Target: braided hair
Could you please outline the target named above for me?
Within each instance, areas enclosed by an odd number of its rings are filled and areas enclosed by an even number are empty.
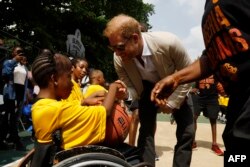
[[[79,63],[81,61],[85,61],[88,65],[88,61],[84,58],[78,57],[74,57],[76,58],[71,59],[71,62],[74,67],[76,67],[77,63]]]
[[[51,75],[59,75],[64,72],[66,71],[70,71],[72,66],[70,60],[65,56],[57,53],[53,55],[47,54],[49,55],[39,55],[34,61],[32,65],[32,75],[36,83],[40,88],[44,88],[48,87],[49,82],[51,78]]]

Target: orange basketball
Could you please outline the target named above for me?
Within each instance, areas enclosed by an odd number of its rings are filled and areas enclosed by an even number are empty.
[[[124,142],[129,132],[130,123],[130,119],[128,115],[124,109],[119,104],[115,104],[113,109],[116,110],[112,112],[112,114],[107,118],[106,127],[106,134],[104,144],[110,146],[116,146]]]

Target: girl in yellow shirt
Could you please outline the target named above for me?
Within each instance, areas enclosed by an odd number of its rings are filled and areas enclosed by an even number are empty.
[[[36,83],[40,86],[40,91],[38,95],[38,99],[32,108],[32,117],[35,134],[38,142],[43,143],[52,143],[52,134],[56,129],[61,129],[62,137],[62,143],[61,148],[66,149],[78,146],[101,143],[105,139],[106,118],[111,114],[116,95],[117,94],[125,93],[125,86],[119,83],[112,83],[109,88],[107,95],[102,104],[97,106],[81,106],[78,100],[67,101],[65,100],[61,101],[60,99],[66,99],[70,95],[73,85],[71,79],[72,66],[70,61],[67,57],[60,54],[56,54],[52,56],[38,56],[32,64],[32,74]]]

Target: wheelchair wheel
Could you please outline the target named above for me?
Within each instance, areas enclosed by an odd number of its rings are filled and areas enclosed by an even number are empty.
[[[131,165],[124,160],[115,156],[109,154],[101,153],[88,153],[84,154],[81,154],[64,160],[53,166],[54,167],[87,167],[91,166],[98,167],[132,167]]]
[[[112,148],[107,147],[103,146],[95,145],[88,145],[86,146],[80,146],[65,150],[63,150],[59,152],[57,152],[54,158],[54,164],[58,164],[57,163],[74,156],[89,153],[103,153],[112,155],[122,159],[125,160],[125,159],[124,155],[120,152]]]
[[[154,166],[147,162],[141,162],[135,165],[132,166],[134,167],[154,167]]]

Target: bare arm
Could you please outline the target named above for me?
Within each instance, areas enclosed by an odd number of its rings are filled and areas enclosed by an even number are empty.
[[[176,89],[178,85],[188,83],[197,80],[206,76],[210,73],[210,69],[209,71],[207,60],[206,62],[205,59],[201,59],[197,60],[189,66],[171,75],[164,78],[158,82],[156,84],[151,93],[151,100],[157,102],[155,103],[161,107],[165,106],[167,101],[167,97]]]
[[[107,114],[107,116],[109,116],[113,109],[113,107],[114,103],[117,98],[117,95],[120,94],[120,93],[122,89],[123,95],[125,91],[126,93],[126,85],[125,85],[122,83],[117,81],[111,84],[110,84],[108,92],[104,91],[99,91],[92,94],[88,97],[82,100],[82,105],[102,105],[105,107]]]
[[[88,97],[84,99],[81,101],[81,105],[98,105],[102,104],[103,101],[106,95],[106,91],[102,90],[100,91],[98,91],[92,94]]]
[[[200,62],[199,60],[196,60],[194,63],[187,67],[182,70],[181,70],[177,72],[172,75],[174,81],[175,80],[178,83],[175,83],[179,85],[181,84],[188,83],[196,80],[200,78],[201,77],[201,73]]]
[[[116,99],[116,95],[120,88],[122,88],[122,85],[117,83],[114,83],[110,84],[108,92],[106,96],[102,105],[105,107],[107,114],[108,117],[111,113],[112,112],[114,103]]]

